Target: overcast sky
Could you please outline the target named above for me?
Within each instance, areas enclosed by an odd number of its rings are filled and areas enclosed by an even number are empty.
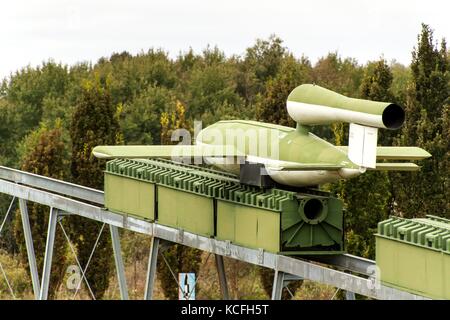
[[[216,45],[227,54],[243,54],[246,48],[254,43],[256,38],[266,38],[273,33],[281,37],[288,48],[297,56],[306,55],[313,61],[331,51],[337,51],[344,57],[348,56],[356,58],[361,63],[379,58],[382,54],[388,61],[395,59],[404,64],[410,64],[412,47],[416,44],[421,22],[429,24],[435,31],[435,39],[450,37],[450,0],[309,0],[220,0],[149,0],[145,1],[131,0],[118,1],[112,0],[13,0],[0,2],[0,79],[28,64],[36,65],[50,58],[56,61],[71,64],[82,61],[96,61],[99,57],[126,50],[132,54],[154,47],[162,47],[174,58],[180,51],[185,51],[190,47],[199,52],[208,45]]]

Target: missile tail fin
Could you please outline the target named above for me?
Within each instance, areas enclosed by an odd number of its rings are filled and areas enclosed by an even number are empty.
[[[368,127],[352,123],[350,125],[349,138],[348,157],[351,161],[361,167],[370,168],[376,168],[377,137],[378,133],[378,129],[373,127]]]

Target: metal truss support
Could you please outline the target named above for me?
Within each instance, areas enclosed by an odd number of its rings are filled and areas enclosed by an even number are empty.
[[[61,222],[60,218],[62,218],[65,214],[60,212],[58,216],[58,222],[64,235],[66,239],[70,249],[77,263],[79,270],[82,274],[82,279],[80,279],[80,282],[82,282],[83,277],[85,281],[85,283],[90,293],[92,298],[95,300],[95,296],[92,290],[86,277],[85,276],[84,270],[80,263],[76,253],[75,249],[66,232],[64,227]],[[81,283],[79,283],[77,286],[77,289],[80,284]]]
[[[52,207],[50,210],[49,220],[48,225],[48,229],[46,245],[44,259],[44,263],[42,275],[42,282],[39,296],[39,300],[47,300],[48,296],[48,291],[50,282],[51,268],[53,253],[54,243],[56,231],[56,227],[58,219],[58,210]]]
[[[158,237],[152,237],[150,248],[148,264],[147,273],[146,283],[144,297],[145,300],[152,300],[153,294],[154,285],[155,281],[157,264],[158,251],[160,240]]]
[[[273,284],[272,295],[271,299],[274,300],[281,300],[282,295],[282,291],[284,287],[285,273],[281,271],[277,270],[275,270],[274,280]]]
[[[222,295],[222,299],[226,300],[230,300],[229,295],[227,282],[224,264],[223,256],[216,254],[215,255],[215,261],[219,279],[221,293]]]
[[[4,279],[6,283],[10,293],[14,300],[16,299],[16,297],[10,283],[8,279],[5,271],[1,263],[0,264],[0,269]]]
[[[127,300],[129,299],[124,267],[122,256],[120,240],[118,229],[116,226],[110,225],[110,229],[112,241],[112,245],[114,254],[115,263],[119,286],[120,294],[122,300]]]
[[[86,276],[86,272],[88,268],[90,263],[101,237],[106,224],[104,223],[103,223],[91,252],[87,262],[84,268],[83,270],[82,268],[82,275],[81,279],[78,283],[77,287],[74,294],[72,298],[72,300],[74,300],[80,289],[83,279],[86,279],[86,283],[88,282]],[[92,290],[91,292],[92,296],[95,301],[95,297],[92,293]]]
[[[348,254],[341,254],[339,255],[330,255],[314,256],[306,257],[311,260],[323,263],[337,267],[342,270],[346,271],[350,271],[369,276],[373,274],[371,271],[374,265],[374,261],[360,257]]]
[[[13,197],[11,201],[7,211],[0,226],[0,236],[2,231],[2,230],[8,219],[8,217],[13,207],[14,203],[16,199],[16,197]]]
[[[38,273],[32,236],[30,225],[27,204],[25,199],[19,199],[19,204],[24,235],[25,239],[26,248],[28,257],[28,263],[30,268],[30,272],[32,280],[33,291],[35,296],[35,299],[39,299],[40,289],[39,273]]]
[[[102,191],[71,183],[31,173],[10,168],[2,166],[0,166],[0,179],[8,180],[18,184],[34,186],[34,187],[56,193],[69,195],[73,197],[102,205],[104,204],[104,196]]]
[[[249,248],[188,232],[183,232],[183,237],[180,237],[180,231],[174,228],[147,221],[130,216],[125,216],[109,210],[102,210],[103,192],[68,183],[60,180],[51,179],[0,166],[0,193],[55,208],[64,213],[69,213],[129,230],[149,235],[168,241],[195,248],[208,252],[225,256],[245,262],[284,272],[285,278],[291,275],[332,286],[361,295],[377,299],[401,299],[422,300],[428,298],[383,285],[370,271],[375,267],[375,262],[370,260],[344,254],[331,257],[331,261],[324,261],[319,257],[304,258],[302,259],[265,252]],[[364,277],[355,275],[354,273],[364,275]],[[148,281],[149,285],[153,281]]]

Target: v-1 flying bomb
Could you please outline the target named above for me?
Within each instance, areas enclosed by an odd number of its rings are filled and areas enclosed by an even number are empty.
[[[240,175],[242,183],[253,184],[264,186],[263,178],[268,176],[278,184],[294,187],[314,186],[343,179],[347,179],[358,176],[368,170],[390,170],[413,171],[420,168],[412,162],[397,162],[399,160],[420,160],[432,156],[426,151],[417,147],[395,147],[377,146],[377,134],[379,128],[393,130],[401,127],[406,116],[403,110],[398,104],[349,98],[313,84],[303,84],[293,90],[287,98],[287,110],[291,118],[298,123],[295,128],[254,121],[238,120],[220,121],[201,130],[195,139],[195,145],[147,146],[98,146],[93,149],[93,154],[99,158],[149,158],[196,159],[195,161],[214,165],[222,170]],[[335,146],[310,132],[310,125],[329,125],[337,122],[350,123],[348,146]],[[396,162],[383,162],[391,159]]]

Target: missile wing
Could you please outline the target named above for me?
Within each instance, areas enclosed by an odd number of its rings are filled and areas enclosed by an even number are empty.
[[[97,146],[93,149],[92,153],[95,157],[104,159],[125,158],[164,158],[187,157],[235,157],[246,156],[237,150],[237,149],[230,145],[127,145],[125,146]]]
[[[431,154],[424,150],[418,147],[387,146],[376,146],[376,160],[422,160],[431,157]],[[375,168],[369,168],[369,170],[386,171],[416,171],[420,169],[420,166],[410,162],[377,162]],[[348,146],[337,146],[337,148],[347,153],[348,151]]]
[[[422,160],[431,157],[431,154],[424,150],[418,147],[412,147],[390,146],[377,146],[376,151],[376,157],[378,161],[378,159],[389,160]],[[339,149],[347,153],[348,151],[348,146],[335,146]]]
[[[383,162],[381,163],[376,163],[376,167],[374,168],[368,168],[369,170],[386,171],[416,171],[420,170],[420,166],[416,164],[412,163],[387,163]]]
[[[96,146],[91,153],[96,157],[102,159],[109,159],[124,158],[128,159],[141,158],[166,158],[170,159],[183,158],[196,158],[194,157],[211,158],[234,157],[241,158],[241,162],[245,162],[263,164],[272,170],[307,170],[338,170],[344,166],[331,163],[303,163],[288,161],[284,161],[261,158],[246,155],[230,145],[166,145],[144,146],[140,145],[120,146],[108,146]]]

